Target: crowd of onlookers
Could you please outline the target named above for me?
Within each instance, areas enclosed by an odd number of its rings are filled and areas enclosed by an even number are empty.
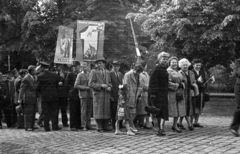
[[[60,130],[59,123],[59,111],[61,111],[61,118],[63,127],[70,127],[70,131],[77,131],[81,129],[85,131],[93,129],[91,126],[91,116],[96,120],[96,130],[99,132],[109,131],[115,128],[115,135],[124,134],[120,129],[126,127],[127,131],[126,135],[135,135],[138,131],[137,127],[148,129],[154,128],[159,136],[165,135],[165,122],[171,117],[173,117],[172,131],[179,133],[186,129],[182,122],[184,118],[187,123],[187,127],[191,132],[196,127],[203,127],[199,122],[199,117],[203,111],[204,103],[204,92],[207,87],[205,73],[202,69],[202,61],[198,59],[193,60],[192,64],[185,58],[180,60],[176,57],[171,57],[167,52],[161,52],[158,57],[155,68],[147,73],[147,64],[143,59],[139,58],[130,70],[123,75],[120,71],[120,63],[115,60],[111,63],[111,70],[106,69],[107,62],[103,58],[95,61],[91,68],[89,62],[82,62],[74,61],[70,68],[66,65],[58,65],[54,68],[50,68],[49,63],[41,62],[36,66],[31,65],[26,69],[16,70],[7,72],[5,77],[0,73],[0,121],[5,121],[8,127],[24,128],[27,132],[37,129],[36,125],[43,127],[45,131],[56,130]],[[35,125],[35,116],[37,111],[40,115]],[[68,105],[70,117],[67,116],[67,111]],[[4,119],[1,118],[4,114]],[[52,126],[50,127],[50,120]],[[0,129],[2,125],[0,122]]]

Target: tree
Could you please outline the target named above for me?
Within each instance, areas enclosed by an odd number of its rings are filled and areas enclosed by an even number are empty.
[[[150,6],[141,8],[138,13],[130,14],[130,15],[135,17],[135,21],[141,25],[141,29],[146,35],[151,36],[151,38],[155,43],[153,48],[163,51],[168,51],[180,57],[186,57],[191,60],[194,58],[201,58],[208,68],[217,64],[221,64],[225,66],[229,65],[230,61],[234,59],[238,56],[240,36],[240,8],[238,4],[240,4],[239,0],[226,1],[224,0],[189,0],[166,0],[158,2],[157,5],[150,4]]]

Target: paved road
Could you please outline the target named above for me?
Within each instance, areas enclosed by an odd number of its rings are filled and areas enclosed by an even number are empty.
[[[206,105],[205,113],[203,115],[201,119],[201,123],[205,128],[198,128],[193,131],[189,131],[187,130],[182,133],[176,133],[171,130],[172,119],[166,123],[167,136],[161,137],[156,136],[153,130],[138,129],[141,131],[136,136],[114,135],[114,132],[104,133],[98,133],[95,131],[86,131],[73,132],[69,131],[69,128],[64,128],[60,131],[44,132],[42,127],[33,132],[25,132],[24,130],[8,129],[5,126],[0,132],[0,153],[19,154],[87,154],[135,154],[142,153],[158,154],[163,153],[172,154],[176,153],[187,154],[197,153],[202,154],[206,153],[211,154],[221,154],[219,153],[227,154],[240,153],[240,138],[232,136],[228,129],[230,123],[232,119],[231,115],[225,115],[230,114],[229,109],[234,109],[233,101],[229,101],[225,103],[216,101]]]

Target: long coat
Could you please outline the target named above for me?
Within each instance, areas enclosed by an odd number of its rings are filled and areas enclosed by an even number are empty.
[[[19,97],[18,99],[22,101],[23,100],[24,100],[24,104],[31,104],[36,105],[37,103],[37,90],[36,77],[31,77],[30,73],[29,75],[28,73],[22,80],[20,88]]]
[[[236,69],[235,76],[236,74],[237,79],[235,84],[234,91],[236,99],[237,107],[240,108],[240,67],[239,65]]]
[[[112,70],[111,72],[110,70],[110,74],[112,86],[111,94],[111,98],[113,102],[118,102],[118,97],[119,87],[118,89],[119,85],[120,85],[122,84],[123,76],[121,72],[117,72],[118,76],[117,78],[116,73],[116,72]]]
[[[184,83],[185,85],[184,94],[186,109],[186,115],[189,116],[193,115],[195,112],[195,108],[196,104],[194,98],[193,100],[194,92],[194,87],[192,86],[195,82],[196,83],[195,77],[193,72],[192,71],[188,71],[188,75],[181,70],[179,72],[182,74]]]
[[[126,102],[126,106],[132,108],[132,109],[136,109],[137,103],[137,99],[139,95],[140,97],[140,91],[141,93],[142,89],[140,85],[140,81],[138,77],[137,79],[134,74],[133,70],[131,70],[124,75],[123,84],[127,84],[128,86],[127,98]]]
[[[160,64],[158,64],[154,69],[150,77],[149,86],[149,92],[148,94],[149,96],[154,95],[156,96],[155,104],[155,107],[160,108],[162,112],[161,113],[158,117],[164,119],[164,120],[168,120],[169,115],[168,110],[168,73],[165,67]]]
[[[177,101],[176,98],[176,93],[180,93],[184,94],[184,90],[183,88],[179,88],[179,84],[182,83],[183,78],[182,74],[173,69],[169,67],[167,70],[169,74],[169,86],[168,97],[168,101],[169,117],[182,117],[186,116],[186,111],[185,100]]]
[[[14,84],[15,95],[14,98],[14,103],[17,104],[19,93],[20,88],[21,84],[22,78],[23,77],[19,76],[15,79]]]
[[[91,87],[93,91],[93,117],[96,119],[109,119],[111,118],[110,101],[110,92],[102,88],[101,87],[102,84],[106,84],[107,85],[110,87],[112,87],[111,82],[110,75],[108,70],[104,70],[103,76],[100,71],[96,69],[94,69],[90,72],[89,81],[89,87]]]
[[[147,111],[146,113],[145,108],[148,104],[148,93],[149,79],[150,78],[147,72],[142,72],[140,75],[140,85],[142,89],[141,98],[138,103],[137,110],[137,115],[143,115],[147,114]]]
[[[198,86],[199,90],[199,94],[200,95],[196,96],[196,100],[195,113],[201,114],[203,111],[203,107],[205,106],[204,97],[205,86],[203,86],[203,84],[206,80],[205,73],[203,70],[199,71],[199,74],[196,74],[198,73],[194,70],[193,70],[196,82]],[[202,78],[202,82],[199,81],[198,78],[202,77],[200,78]]]
[[[43,72],[37,76],[38,80],[38,86],[37,88],[41,95],[41,101],[44,102],[53,102],[53,101],[57,102],[58,100],[58,93],[57,95],[58,83],[59,82],[58,79],[57,74],[54,73],[47,70],[43,70],[45,71]]]

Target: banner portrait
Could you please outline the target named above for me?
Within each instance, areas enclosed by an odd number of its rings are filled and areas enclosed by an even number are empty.
[[[102,58],[103,56],[103,52],[104,36],[104,32],[105,24],[102,22],[86,21],[82,21],[78,20],[77,23],[77,30],[76,53],[76,60],[79,61],[94,61],[99,58]]]
[[[57,40],[57,44],[55,54],[54,63],[65,64],[72,64],[73,62],[73,31],[75,31],[71,28],[70,28],[63,26],[59,26],[58,36]]]

